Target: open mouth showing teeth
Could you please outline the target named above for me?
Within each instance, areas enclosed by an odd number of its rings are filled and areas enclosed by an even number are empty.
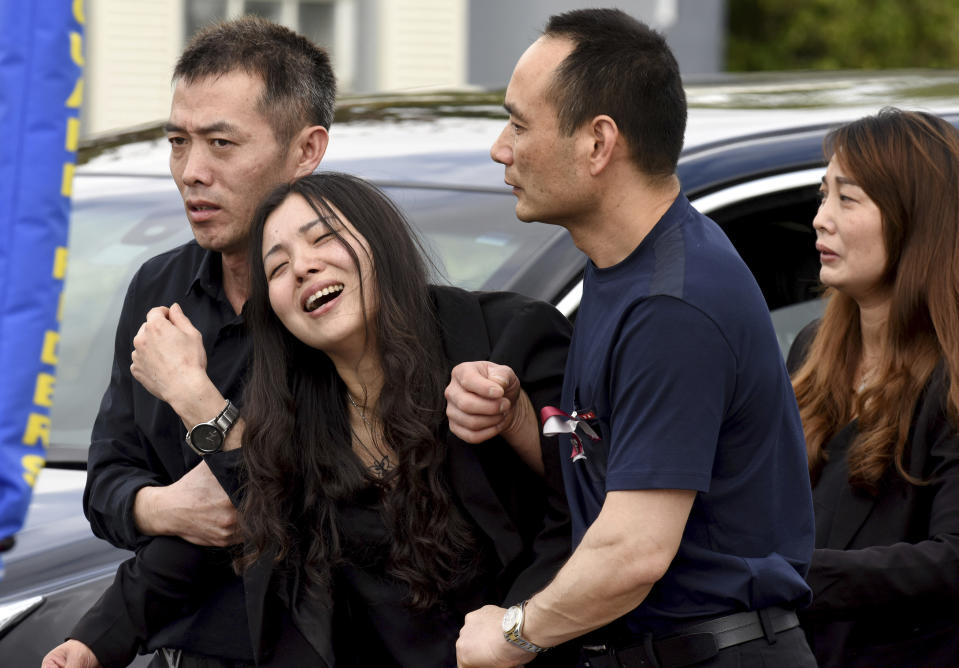
[[[344,289],[344,284],[335,284],[324,288],[311,295],[306,301],[304,307],[307,312],[311,312],[336,298]]]

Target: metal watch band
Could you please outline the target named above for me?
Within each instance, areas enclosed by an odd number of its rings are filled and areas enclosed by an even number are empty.
[[[504,631],[504,637],[508,642],[529,652],[538,654],[546,651],[551,648],[540,646],[522,637],[523,626],[525,621],[525,609],[528,599],[522,602],[519,606],[513,606],[519,608],[520,614],[519,622],[510,631]]]
[[[239,416],[239,410],[228,398],[227,401],[226,406],[214,420],[215,425],[221,430],[224,435],[224,437],[233,426]]]
[[[531,653],[541,653],[547,651],[549,648],[539,646],[518,636],[514,638],[506,638],[509,642]]]
[[[208,421],[197,424],[186,433],[185,442],[193,451],[202,456],[219,452],[222,448],[227,434],[234,424],[239,416],[239,409],[228,399],[226,405],[216,417]],[[218,442],[211,447],[204,447],[206,440],[215,435]],[[199,443],[195,442],[195,435],[202,433],[199,437]]]

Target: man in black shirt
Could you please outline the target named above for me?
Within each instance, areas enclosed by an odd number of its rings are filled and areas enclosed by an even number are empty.
[[[278,184],[314,172],[324,154],[334,110],[335,80],[326,52],[290,30],[253,16],[208,27],[195,36],[174,69],[174,92],[167,134],[171,145],[170,166],[196,240],[147,261],[132,279],[118,324],[112,373],[92,434],[83,507],[95,533],[118,546],[135,550],[158,535],[178,536],[199,546],[224,547],[235,543],[236,510],[217,480],[239,463],[239,451],[221,452],[222,441],[240,412],[231,402],[239,401],[250,349],[241,314],[248,295],[248,227],[257,203]],[[223,576],[202,584],[200,608],[156,633],[146,645],[159,651],[150,666],[251,665],[254,659],[248,632],[242,581],[231,572],[229,553],[223,552]],[[58,665],[82,665],[94,655],[81,642],[69,641],[50,654],[61,652]]]

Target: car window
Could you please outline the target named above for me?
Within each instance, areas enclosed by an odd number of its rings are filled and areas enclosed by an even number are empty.
[[[98,177],[95,184],[88,179],[77,178],[71,219],[68,268],[63,293],[55,400],[51,412],[51,447],[47,458],[51,461],[84,461],[94,417],[110,374],[116,325],[128,283],[136,269],[148,258],[189,239],[191,235],[179,196],[170,179]]]
[[[811,224],[818,207],[818,185],[810,185],[741,200],[708,213],[725,231],[756,279],[767,303],[783,356],[787,354],[794,338],[805,325],[821,315],[823,306],[819,281],[819,257],[815,247],[816,234]]]
[[[816,297],[818,293],[819,256],[815,248],[816,236],[812,224],[818,205],[818,187],[809,186],[747,199],[707,214],[721,226],[753,273],[771,311]]]
[[[520,223],[515,216],[515,199],[509,191],[500,192],[464,191],[449,189],[409,187],[385,187],[386,192],[414,224],[445,282],[470,290],[501,290],[510,276],[515,275],[541,245],[552,236],[556,228]]]
[[[814,320],[821,318],[826,304],[820,297],[781,308],[771,312],[771,317],[781,349],[785,359],[796,337],[803,328]]]

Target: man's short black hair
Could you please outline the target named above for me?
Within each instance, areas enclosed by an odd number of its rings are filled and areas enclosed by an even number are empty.
[[[189,43],[175,67],[173,81],[183,80],[188,83],[237,71],[259,77],[264,83],[263,93],[258,103],[259,111],[268,119],[278,142],[286,146],[302,128],[319,124],[328,130],[332,123],[335,107],[336,84],[328,53],[304,37],[287,28],[256,16],[245,16],[234,20],[213,24],[199,31]]]
[[[633,161],[646,175],[665,176],[674,174],[683,143],[687,114],[685,95],[677,62],[663,36],[640,21],[617,9],[582,9],[551,16],[543,33],[548,37],[567,38],[575,44],[574,49],[559,66],[547,95],[557,110],[561,130],[570,135],[584,123],[602,113],[611,117],[628,143]]]

